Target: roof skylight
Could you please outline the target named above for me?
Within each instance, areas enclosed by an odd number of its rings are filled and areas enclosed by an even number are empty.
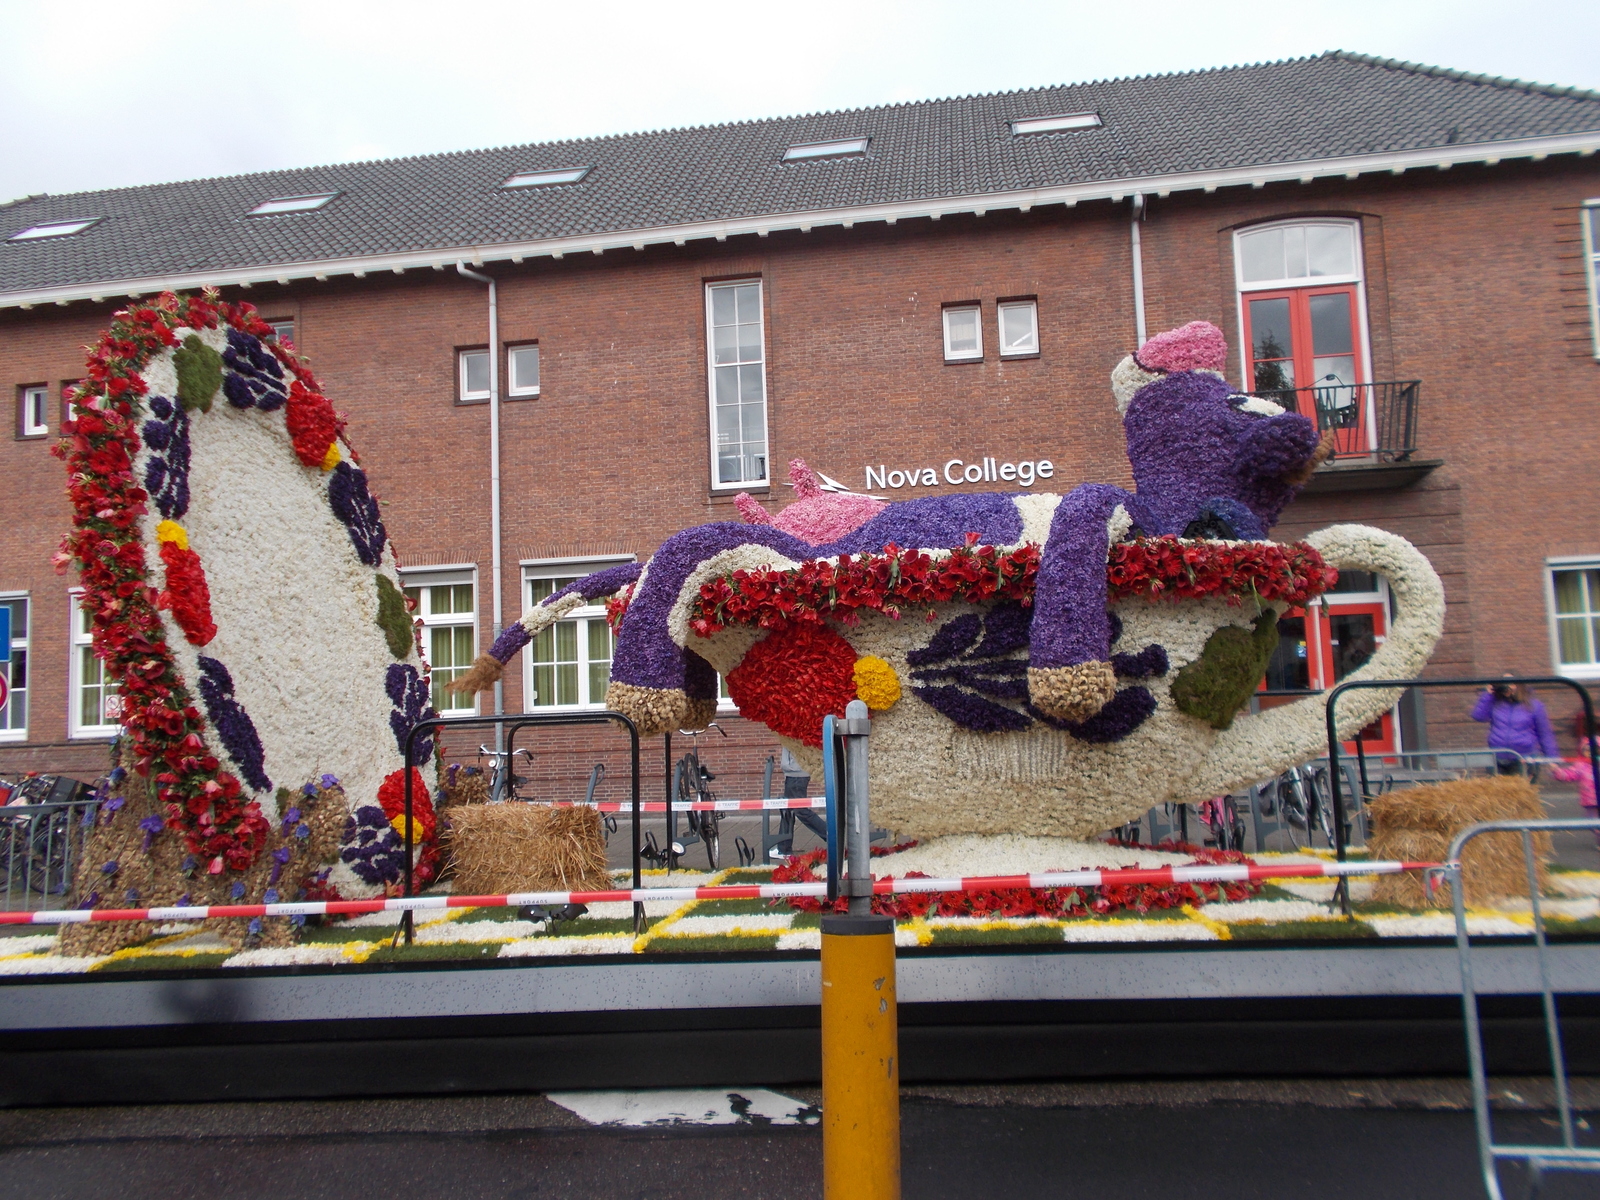
[[[790,145],[784,152],[782,161],[788,162],[827,158],[851,157],[865,155],[870,141],[869,137],[854,138]]]
[[[1102,120],[1097,112],[1084,112],[1014,120],[1010,122],[1013,136],[1049,133],[1102,126]]]
[[[12,241],[36,240],[67,236],[81,232],[98,222],[100,218],[85,219],[45,223],[29,227],[10,236],[7,240]]]
[[[589,165],[569,168],[527,171],[514,174],[503,182],[502,188],[523,188],[542,187],[576,183],[582,181],[591,170]]]
[[[277,215],[313,211],[319,209],[336,197],[339,193],[329,193],[278,197],[261,202],[245,215],[252,216]]]

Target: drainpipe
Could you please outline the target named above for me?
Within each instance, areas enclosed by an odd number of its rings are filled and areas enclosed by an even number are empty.
[[[1136,345],[1142,347],[1147,339],[1142,262],[1141,232],[1140,227],[1146,211],[1145,198],[1142,193],[1135,193],[1132,197],[1131,246],[1133,293],[1136,327]]]
[[[501,544],[502,540],[500,440],[500,405],[498,359],[499,338],[498,331],[497,286],[493,278],[466,268],[464,263],[457,262],[457,270],[460,276],[488,285],[490,466],[491,501],[492,615],[493,634],[491,644],[498,639],[503,630],[502,565]],[[504,712],[503,682],[497,680],[494,685],[494,715],[499,716]],[[504,749],[504,725],[496,725],[496,749]]]

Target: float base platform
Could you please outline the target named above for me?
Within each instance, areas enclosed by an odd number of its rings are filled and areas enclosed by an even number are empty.
[[[433,963],[16,977],[0,981],[0,1103],[9,1106],[815,1082],[819,1078],[818,957],[809,951]],[[1450,942],[1383,943],[901,950],[898,959],[902,1077],[906,1082],[1064,1079],[1453,1074],[1466,1071],[1456,954]],[[1509,939],[1475,947],[1491,1071],[1526,1073],[1547,1070],[1532,946]],[[1600,1073],[1600,942],[1574,939],[1553,945],[1551,956],[1572,1072]]]

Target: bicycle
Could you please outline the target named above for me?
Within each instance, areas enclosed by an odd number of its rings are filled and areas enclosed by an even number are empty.
[[[1199,818],[1210,830],[1215,849],[1227,851],[1243,851],[1245,843],[1245,822],[1233,795],[1223,795],[1196,805]]]
[[[716,798],[709,785],[716,775],[700,761],[698,750],[698,736],[714,729],[726,739],[729,735],[714,722],[700,730],[679,730],[680,734],[690,737],[692,749],[676,764],[673,791],[675,802],[713,802]],[[714,811],[696,811],[691,809],[687,813],[687,831],[681,840],[676,835],[676,812],[669,812],[669,848],[675,862],[685,854],[687,846],[697,840],[705,844],[708,863],[713,871],[720,866],[720,834],[721,814]]]
[[[1288,824],[1305,832],[1308,848],[1315,830],[1320,829],[1329,847],[1335,844],[1333,817],[1326,764],[1289,767],[1273,781],[1272,787],[1284,819]]]
[[[514,757],[521,756],[531,764],[532,758],[531,752],[525,748],[519,748],[513,751],[494,750],[485,745],[480,745],[479,756],[491,760],[489,802],[498,803],[507,800],[521,800],[525,798],[518,793],[518,788],[529,783],[529,777],[515,774]]]

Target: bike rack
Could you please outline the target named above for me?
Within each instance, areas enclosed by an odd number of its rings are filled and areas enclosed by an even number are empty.
[[[1506,676],[1414,679],[1370,679],[1346,681],[1337,685],[1328,695],[1325,711],[1336,858],[1340,863],[1346,861],[1346,826],[1339,765],[1341,742],[1337,735],[1335,709],[1338,699],[1347,691],[1355,690],[1457,687],[1483,687],[1506,683],[1525,684],[1555,684],[1573,689],[1582,701],[1590,730],[1595,728],[1595,707],[1589,691],[1576,681],[1560,676]],[[1347,878],[1340,878],[1335,890],[1343,915],[1347,917],[1351,915]],[[1600,751],[1591,738],[1589,744],[1590,767],[1595,779],[1600,780]],[[1357,745],[1363,791],[1367,788],[1364,753],[1359,738]]]
[[[1501,820],[1476,824],[1460,832],[1452,841],[1444,866],[1428,870],[1430,885],[1443,878],[1451,888],[1480,1165],[1487,1194],[1494,1200],[1502,1197],[1495,1166],[1500,1159],[1525,1160],[1530,1176],[1530,1198],[1538,1194],[1544,1169],[1600,1171],[1600,1147],[1581,1147],[1576,1144],[1562,1040],[1547,954],[1547,945],[1531,836],[1536,832],[1583,829],[1600,830],[1600,819]],[[1467,841],[1489,832],[1520,832],[1528,884],[1544,1018],[1562,1137],[1561,1144],[1496,1144],[1493,1137],[1481,1027],[1472,969],[1462,873],[1462,855]]]
[[[630,739],[633,870],[633,888],[642,887],[640,860],[641,838],[640,781],[640,738],[636,724],[623,713],[608,710],[595,712],[425,718],[412,727],[404,743],[404,823],[405,829],[404,896],[414,895],[412,842],[414,804],[412,775],[416,742],[420,733],[458,728],[496,726],[504,729],[508,771],[517,735],[522,729],[532,727],[618,723],[627,730]],[[401,924],[406,945],[414,944],[414,925],[412,909],[403,912]],[[635,931],[641,928],[644,915],[642,902],[634,902]]]

